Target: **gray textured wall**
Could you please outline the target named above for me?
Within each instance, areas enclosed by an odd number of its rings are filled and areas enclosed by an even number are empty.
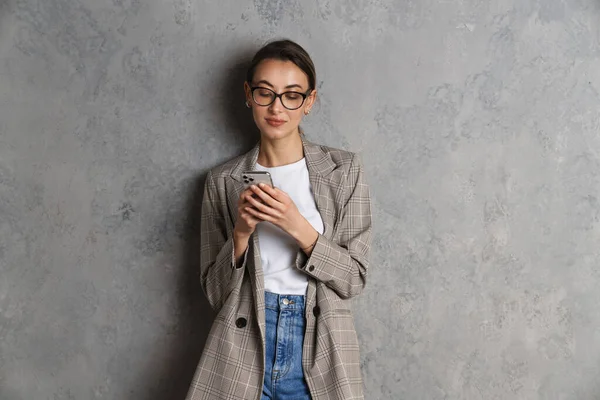
[[[373,193],[375,236],[369,286],[355,304],[367,399],[600,399],[600,369],[600,2],[596,0],[327,1],[57,0],[0,0],[0,399],[5,400],[70,399],[181,399],[187,390],[212,318],[198,283],[198,210],[205,171],[247,149],[257,138],[251,117],[243,105],[242,82],[246,61],[267,38],[284,35],[300,42],[313,55],[318,71],[320,102],[303,126],[313,141],[362,152]]]

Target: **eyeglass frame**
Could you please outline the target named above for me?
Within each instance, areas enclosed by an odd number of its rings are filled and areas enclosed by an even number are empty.
[[[308,89],[305,93],[293,91],[289,91],[283,92],[279,94],[273,90],[269,88],[258,86],[251,87],[251,97],[254,103],[258,105],[258,106],[267,107],[271,105],[275,102],[278,97],[283,107],[289,110],[297,110],[301,108],[304,104],[309,94],[314,89]],[[268,104],[264,105],[257,103],[254,97],[254,91],[257,89],[265,89],[271,91],[274,95],[273,100]],[[298,107],[294,108],[289,108],[285,106],[283,101],[282,96],[287,93],[291,93],[296,94],[302,96],[302,103]]]

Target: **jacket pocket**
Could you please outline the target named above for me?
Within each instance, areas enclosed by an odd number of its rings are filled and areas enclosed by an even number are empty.
[[[337,314],[352,315],[352,310],[344,308],[338,308],[333,310],[333,314]]]

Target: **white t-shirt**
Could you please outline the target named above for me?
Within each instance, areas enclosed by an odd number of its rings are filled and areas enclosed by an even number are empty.
[[[258,236],[261,260],[264,276],[264,286],[266,291],[281,294],[305,294],[308,283],[308,276],[295,268],[296,252],[301,251],[296,241],[282,229],[269,222],[260,222],[256,228]],[[319,233],[323,234],[323,223],[315,203],[305,158],[293,163],[275,167],[264,167],[256,162],[255,170],[268,171],[271,175],[275,187],[287,193],[294,202],[300,212]]]

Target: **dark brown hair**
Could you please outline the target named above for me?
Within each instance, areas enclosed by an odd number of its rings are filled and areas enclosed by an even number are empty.
[[[308,53],[298,44],[288,39],[283,39],[269,42],[260,49],[255,54],[247,71],[246,79],[248,83],[252,82],[256,68],[261,61],[269,59],[273,59],[283,61],[290,61],[300,68],[308,76],[309,90],[314,90],[316,87],[316,71],[312,60]]]

